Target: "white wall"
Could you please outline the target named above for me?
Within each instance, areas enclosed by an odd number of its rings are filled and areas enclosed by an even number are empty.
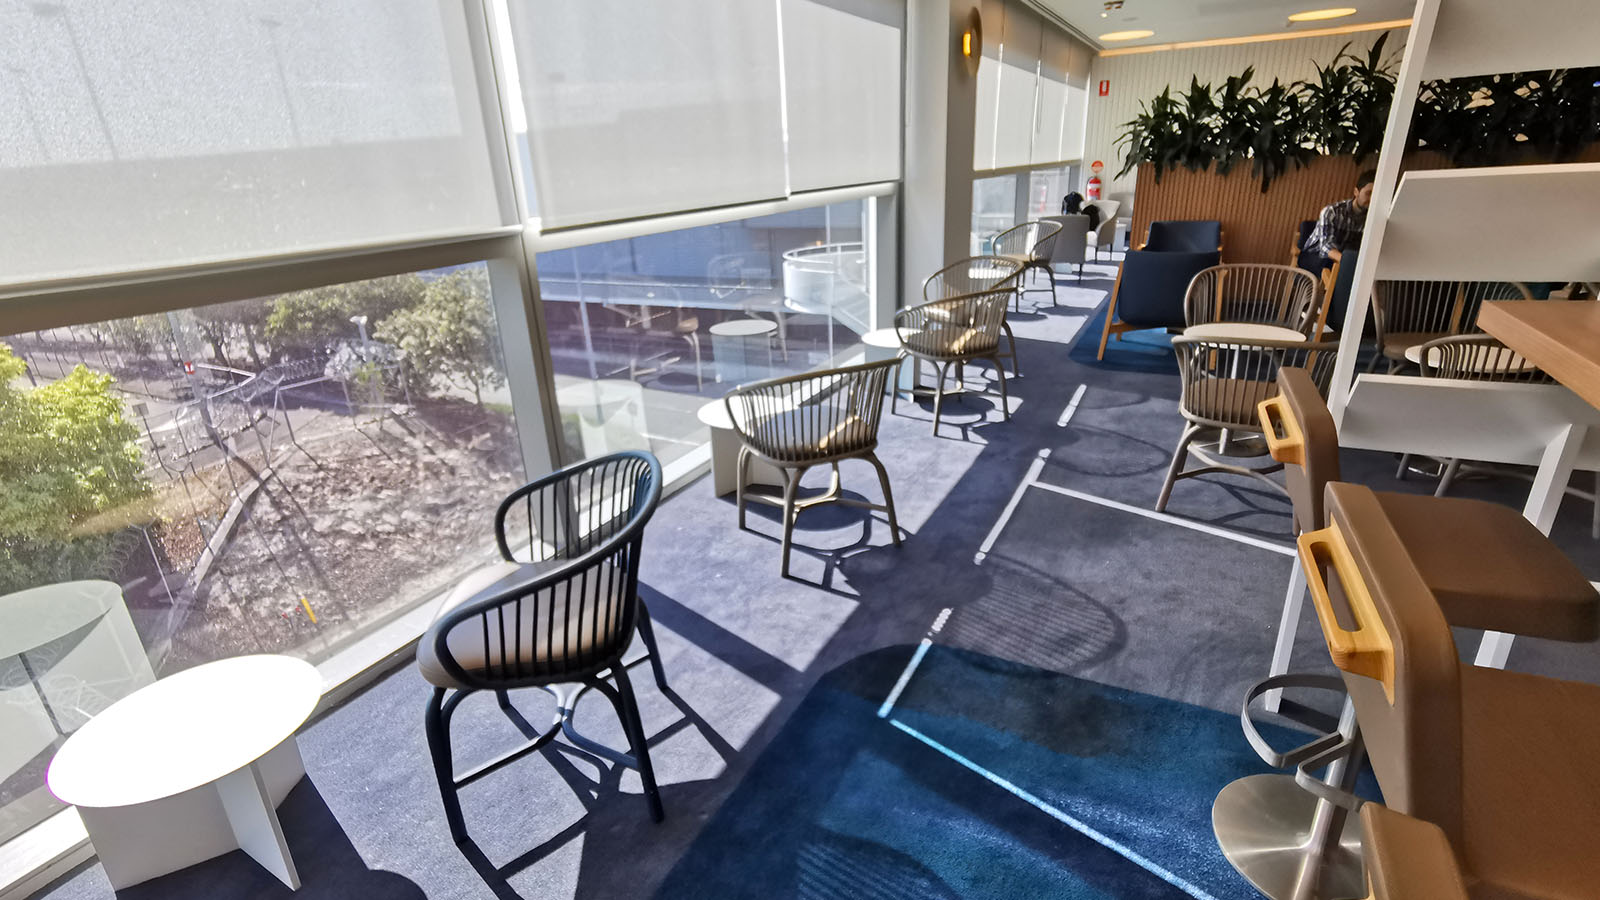
[[[1170,85],[1175,93],[1187,89],[1193,76],[1217,86],[1228,77],[1242,73],[1247,66],[1256,67],[1251,83],[1265,88],[1276,78],[1286,83],[1315,77],[1315,63],[1328,64],[1345,44],[1351,44],[1351,51],[1363,55],[1382,32],[1371,32],[1105,57],[1097,55],[1091,66],[1088,119],[1084,155],[1084,179],[1088,178],[1087,163],[1097,159],[1105,162],[1103,197],[1134,190],[1134,173],[1121,180],[1114,178],[1123,165],[1122,148],[1115,144],[1124,124],[1139,114],[1141,101],[1146,103]],[[1408,29],[1393,30],[1385,48],[1385,55],[1394,54],[1397,61]],[[1098,96],[1098,83],[1105,78],[1111,80],[1109,97]],[[1121,214],[1130,214],[1126,204]]]

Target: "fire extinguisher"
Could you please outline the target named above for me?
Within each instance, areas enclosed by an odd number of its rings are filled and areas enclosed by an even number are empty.
[[[1097,176],[1092,176],[1087,182],[1086,188],[1087,194],[1087,198],[1092,201],[1101,199],[1102,183],[1101,179]]]

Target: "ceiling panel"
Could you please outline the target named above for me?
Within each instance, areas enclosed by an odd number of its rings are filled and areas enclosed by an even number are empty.
[[[1092,40],[1109,32],[1149,29],[1156,33],[1145,39],[1115,42],[1095,41],[1103,49],[1314,30],[1411,18],[1415,4],[1414,0],[1198,0],[1123,0],[1120,9],[1108,9],[1105,0],[1036,0],[1037,5],[1051,11]],[[1290,24],[1287,17],[1292,13],[1328,7],[1356,7],[1357,13],[1339,19]]]

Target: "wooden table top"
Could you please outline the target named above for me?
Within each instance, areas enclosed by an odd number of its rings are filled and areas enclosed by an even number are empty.
[[[1478,317],[1478,326],[1504,343],[1596,407],[1600,407],[1600,301],[1547,301],[1497,301],[1484,303]]]

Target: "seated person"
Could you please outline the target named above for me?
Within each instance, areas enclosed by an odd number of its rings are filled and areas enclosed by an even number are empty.
[[[1098,206],[1083,207],[1083,196],[1076,192],[1072,192],[1063,197],[1062,208],[1062,215],[1085,214],[1089,219],[1089,231],[1093,232],[1098,228],[1101,211]]]
[[[1317,253],[1328,259],[1338,261],[1346,250],[1359,249],[1372,195],[1375,172],[1369,169],[1359,176],[1353,197],[1330,204],[1322,210],[1315,229],[1306,242],[1305,250]]]

